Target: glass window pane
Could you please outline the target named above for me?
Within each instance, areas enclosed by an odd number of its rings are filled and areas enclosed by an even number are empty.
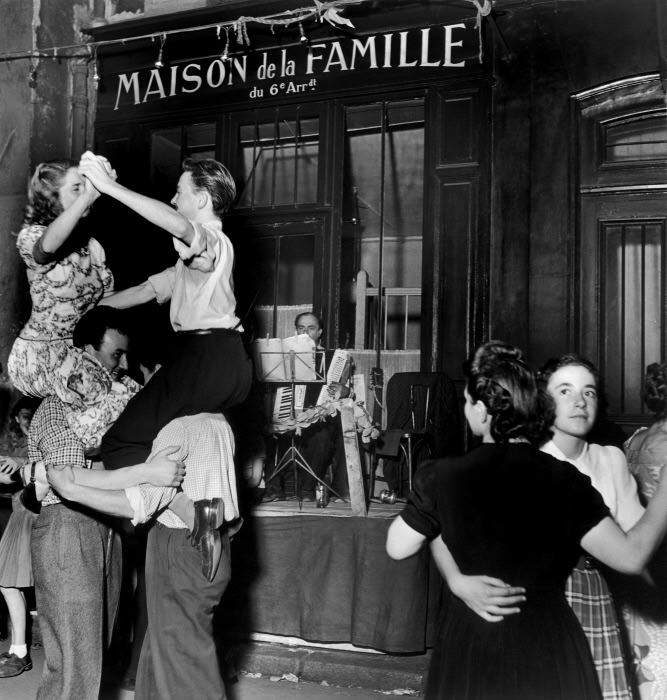
[[[240,161],[243,168],[242,180],[245,184],[239,202],[239,206],[254,207],[286,206],[316,202],[318,193],[319,119],[315,117],[293,119],[279,118],[276,110],[276,119],[252,124],[242,124],[239,128]]]
[[[300,118],[299,122],[300,128],[300,133],[301,137],[313,136],[317,137],[319,133],[319,120],[316,118]]]
[[[657,160],[667,158],[667,117],[664,113],[660,115],[629,120],[609,125],[604,129],[605,155],[607,161],[612,162],[652,160]]]
[[[315,237],[311,234],[295,234],[282,236],[266,236],[259,238],[257,242],[259,278],[264,282],[257,296],[256,313],[256,335],[261,336],[283,337],[294,333],[294,318],[302,311],[312,309],[314,286],[314,263]]]
[[[377,129],[382,117],[382,105],[366,105],[360,106],[348,107],[346,111],[346,130],[348,133],[367,129]]]
[[[345,225],[343,232],[342,248],[345,254],[342,260],[341,319],[341,341],[354,337],[354,302],[346,287],[361,269],[368,273],[370,287],[421,288],[423,220],[424,127],[424,103],[422,99],[415,100],[349,107],[346,111],[345,159]],[[420,297],[402,298],[391,299],[387,308],[387,330],[383,343],[390,349],[419,349],[420,327]],[[382,257],[382,270],[378,267]]]
[[[313,297],[314,267],[314,235],[295,235],[281,238],[279,267],[278,272],[279,278],[277,304],[297,304],[312,303]]]
[[[186,127],[186,140],[188,149],[200,149],[204,147],[208,147],[213,150],[215,149],[216,135],[216,127],[215,123],[204,123],[202,124],[194,124]]]
[[[273,199],[273,203],[277,205],[284,205],[293,204],[295,200],[295,181],[294,179],[296,166],[294,141],[281,144],[272,154],[274,161],[273,165],[275,168],[275,193]],[[270,198],[261,203],[268,204],[272,203]]]
[[[261,305],[272,305],[276,303],[276,262],[278,255],[278,239],[274,238],[260,238],[257,242],[258,257],[257,264],[259,271],[258,279],[262,280],[262,285],[258,293],[257,299],[257,303]]]
[[[181,171],[181,166],[183,157],[182,146],[182,129],[180,126],[166,129],[154,130],[151,136],[151,181],[157,197],[168,200],[173,196]]]
[[[256,129],[254,124],[248,124],[242,125],[239,128],[240,143],[243,145],[247,144],[248,142],[252,143],[254,141],[255,133]]]
[[[215,159],[215,149],[211,150],[205,150],[189,152],[188,157],[194,160]]]
[[[411,126],[417,124],[423,123],[424,119],[423,103],[421,100],[417,101],[412,100],[407,102],[389,104],[387,110],[387,119],[389,126],[396,127],[403,125],[407,125]]]
[[[318,159],[319,147],[318,143],[314,143],[300,142],[297,154],[297,190],[300,202],[314,202],[318,201]]]

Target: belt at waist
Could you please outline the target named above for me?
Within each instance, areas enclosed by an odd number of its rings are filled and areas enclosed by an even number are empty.
[[[178,331],[177,332],[178,335],[234,335],[239,335],[239,331],[229,328],[211,328],[209,329],[198,329]]]

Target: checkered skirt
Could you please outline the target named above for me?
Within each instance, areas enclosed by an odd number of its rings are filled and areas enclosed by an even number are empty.
[[[591,565],[584,568],[575,568],[566,585],[566,596],[583,629],[589,644],[602,690],[604,700],[632,700],[633,696],[624,657],[618,619],[612,596],[606,582],[597,569]]]

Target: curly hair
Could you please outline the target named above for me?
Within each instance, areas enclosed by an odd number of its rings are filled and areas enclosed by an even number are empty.
[[[667,418],[667,364],[661,363],[651,363],[646,369],[642,390],[642,398],[646,406],[654,415],[657,421]]]
[[[544,437],[545,427],[541,417],[540,402],[534,374],[528,366],[520,349],[501,341],[494,340],[480,346],[465,364],[463,370],[467,380],[467,391],[473,401],[482,401],[491,417],[490,435],[497,443],[505,443],[513,439],[525,439],[534,444],[538,444]]]
[[[78,166],[74,161],[67,159],[61,159],[41,163],[37,166],[29,184],[28,195],[28,203],[25,213],[25,222],[29,224],[37,224],[47,226],[59,216],[63,211],[58,191],[68,170]]]
[[[211,158],[197,160],[197,159],[188,158],[183,161],[182,168],[184,172],[189,172],[195,190],[205,190],[210,195],[214,212],[220,219],[230,209],[236,197],[236,186],[233,178],[228,169],[220,162]]]

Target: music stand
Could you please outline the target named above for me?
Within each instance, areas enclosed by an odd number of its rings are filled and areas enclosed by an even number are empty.
[[[261,355],[282,355],[285,364],[286,374],[290,379],[279,381],[264,378],[263,383],[267,385],[278,386],[287,386],[291,388],[290,411],[291,420],[296,420],[295,398],[297,385],[307,385],[312,384],[321,385],[326,383],[326,358],[325,351],[317,350],[306,352],[296,352],[292,350],[282,353],[275,352],[263,353]],[[302,470],[308,474],[337,497],[344,501],[346,500],[321,478],[317,476],[297,446],[297,425],[285,432],[289,432],[289,444],[279,459],[277,450],[273,473],[266,479],[268,483],[292,465],[294,470],[295,490],[301,509],[303,500],[298,485],[298,469]],[[313,379],[304,379],[304,366],[313,371]]]

